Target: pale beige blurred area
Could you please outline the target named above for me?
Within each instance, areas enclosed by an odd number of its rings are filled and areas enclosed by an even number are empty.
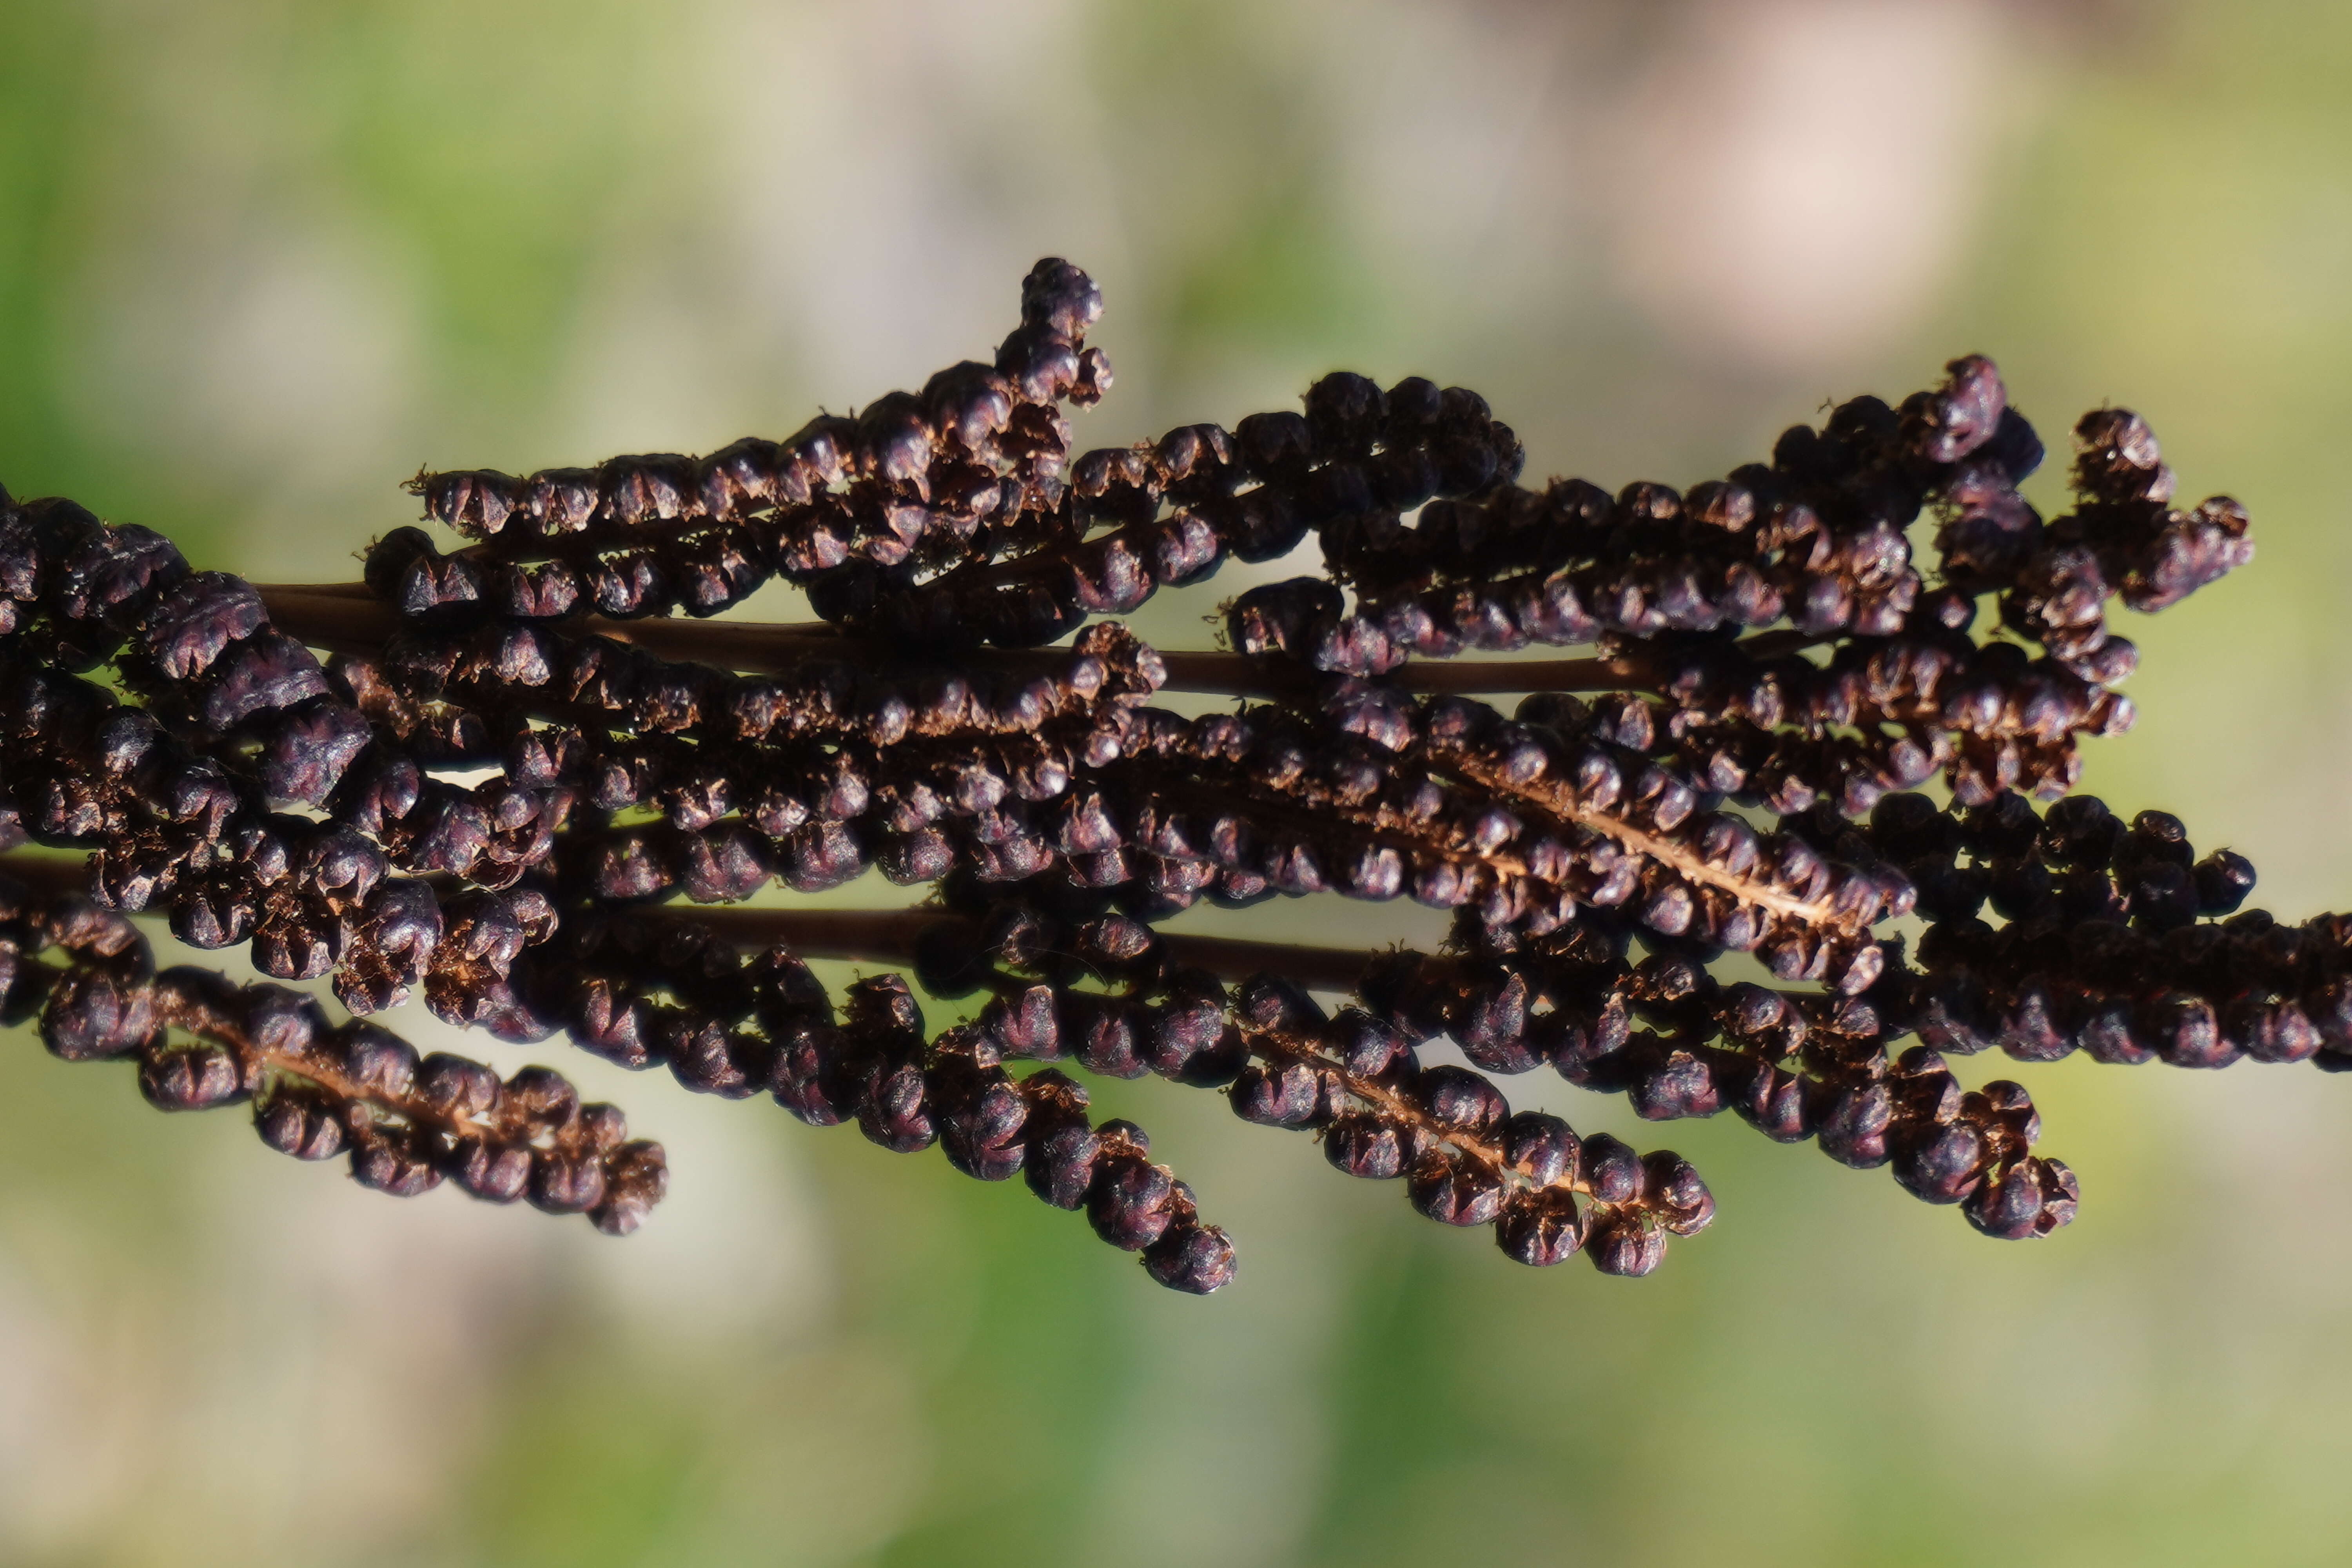
[[[0,479],[171,531],[198,563],[285,581],[348,578],[364,539],[415,517],[399,482],[421,466],[528,468],[777,434],[993,350],[1036,257],[1068,255],[1102,280],[1116,389],[1079,426],[1087,445],[1282,406],[1335,366],[1478,387],[1527,441],[1529,473],[1685,483],[1766,454],[1777,431],[1863,389],[1898,398],[1959,352],[1994,352],[2055,454],[2035,495],[2054,509],[2072,415],[2112,398],[2155,419],[2190,494],[2233,489],[2256,509],[2258,565],[2145,628],[2141,731],[2096,753],[2090,779],[2127,812],[2160,804],[2255,857],[2274,907],[2297,917],[2348,897],[2343,427],[2352,131],[2321,66],[2351,58],[2326,7],[1795,0],[1644,5],[885,0],[865,5],[116,2],[66,21],[0,17],[53,89],[19,126],[0,94]],[[1069,1215],[754,1104],[700,1100],[562,1047],[466,1043],[504,1068],[548,1060],[669,1147],[673,1195],[631,1239],[443,1192],[399,1204],[263,1151],[236,1114],[158,1117],[122,1073],[53,1062],[16,1031],[0,1098],[0,1564],[66,1565],[1429,1561],[2116,1564],[2352,1561],[2342,1474],[2352,1206],[2343,1082],[2254,1067],[2202,1076],[2069,1063],[2032,1078],[2051,1146],[2084,1172],[2084,1219],[2052,1243],[2001,1248],[1868,1175],[1719,1121],[1662,1130],[1549,1081],[1513,1095],[1700,1163],[1722,1217],[1643,1283],[1520,1270],[1198,1092],[1106,1084],[1243,1247],[1241,1280],[1206,1303],[1169,1298]],[[1213,918],[1228,930],[1370,942],[1431,924],[1330,900]],[[1268,563],[1137,617],[1154,639],[1201,645],[1216,599],[1291,568]],[[429,1049],[454,1037],[412,1007],[394,1023]]]
[[[1623,146],[1609,171],[1616,207],[1612,249],[1626,291],[1659,323],[1702,353],[1729,353],[1785,374],[1864,363],[1910,328],[1963,261],[1992,156],[2033,82],[2002,69],[2014,30],[2006,13],[1981,5],[1889,5],[1882,0],[1767,0],[1700,5],[1683,13],[1671,46],[1638,79],[1617,120]],[[1923,103],[1974,106],[1992,112],[1916,112]]]

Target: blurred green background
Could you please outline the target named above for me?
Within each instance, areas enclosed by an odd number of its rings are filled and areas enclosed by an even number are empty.
[[[0,0],[0,482],[169,531],[198,562],[282,580],[350,575],[354,547],[414,513],[397,483],[420,465],[528,467],[779,433],[994,345],[1031,259],[1066,253],[1102,279],[1118,388],[1080,427],[1088,446],[1279,405],[1334,365],[1476,385],[1526,437],[1532,471],[1687,482],[1750,458],[1831,398],[1925,385],[1954,353],[1989,351],[2047,434],[2110,399],[2148,416],[2189,494],[2235,492],[2257,518],[2257,565],[2143,626],[2139,731],[2094,747],[2088,785],[2254,857],[2269,906],[2294,918],[2352,900],[2340,782],[2352,765],[2352,10],[2315,0],[2168,5],[1778,0],[1572,5],[1385,0],[871,2]],[[1207,1301],[1170,1297],[1067,1215],[754,1104],[711,1103],[551,1046],[489,1055],[562,1065],[670,1146],[675,1195],[631,1241],[443,1194],[400,1205],[266,1152],[235,1116],[158,1117],[121,1071],[60,1065],[21,1035],[0,1059],[0,1561],[11,1564],[1379,1563],[1459,1560],[1631,1564],[2338,1563],[2352,1560],[2346,1408],[2352,1391],[2352,1084],[2304,1070],[2042,1069],[2046,1147],[2084,1173],[2084,1217],[2052,1242],[1999,1246],[1869,1175],[1720,1121],[1634,1131],[1622,1107],[1528,1080],[1519,1098],[1692,1155],[1718,1194],[1721,1222],[1644,1282],[1520,1268],[1198,1093],[1113,1084],[1097,1102],[1135,1114],[1244,1248],[1239,1282]],[[1283,927],[1371,941],[1394,913],[1313,904],[1272,912]],[[1211,592],[1152,610],[1156,637],[1202,638]]]

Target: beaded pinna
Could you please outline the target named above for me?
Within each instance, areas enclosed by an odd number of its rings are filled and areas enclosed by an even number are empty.
[[[2003,1238],[2044,1236],[2074,1217],[2078,1190],[2015,1082],[1963,1089],[1948,1055],[2352,1066],[2352,920],[2240,913],[2254,873],[2228,850],[2198,857],[2177,819],[2077,796],[2079,738],[2127,730],[2135,654],[2106,609],[2161,610],[2251,558],[2245,512],[2225,498],[2183,510],[2146,424],[2105,408],[2075,426],[2074,510],[2046,522],[2017,489],[2044,453],[1989,360],[1969,356],[1896,406],[1865,395],[1781,437],[1769,460],[1695,486],[1519,485],[1520,442],[1467,390],[1328,374],[1289,411],[1074,457],[1066,412],[1109,390],[1095,284],[1053,258],[1024,280],[1020,324],[995,353],[784,438],[536,473],[428,472],[411,486],[453,542],[405,526],[373,544],[361,584],[262,586],[191,567],[166,539],[58,500],[0,503],[0,842],[19,850],[0,862],[0,1003],[68,1060],[135,1058],[146,1097],[168,1110],[250,1101],[264,1142],[400,1194],[438,1184],[632,1230],[664,1193],[664,1153],[543,1068],[513,1074],[413,1048],[365,1018],[418,994],[439,1019],[521,1043],[554,1038],[730,1099],[770,1095],[801,1119],[1030,1186],[1181,1290],[1213,1291],[1234,1275],[1234,1249],[1130,1122],[1092,1121],[1084,1087],[1051,1063],[1222,1090],[1244,1120],[1314,1132],[1333,1166],[1403,1184],[1423,1215],[1492,1230],[1510,1258],[1642,1275],[1715,1212],[1691,1165],[1510,1104],[1491,1079],[1547,1068],[1659,1121],[1733,1111],[1776,1142],[1811,1141]],[[1328,893],[1451,911],[1441,950],[1300,948],[1161,928],[1182,910]],[[1114,617],[1241,562],[1283,558],[1314,537],[1324,573],[1253,587],[1223,605],[1224,648],[1158,651]],[[288,982],[327,980],[350,1021],[289,987],[153,964],[131,914]],[[804,593],[816,622],[775,626],[714,617],[777,578]],[[873,871],[918,898],[861,912],[793,902]],[[807,960],[888,965],[832,994]],[[1160,705],[1162,691],[1237,699],[1202,718]],[[1726,954],[1753,954],[1776,984],[1712,973]],[[1535,645],[1586,649],[1575,658],[1479,658]],[[962,1016],[934,1030],[917,993]],[[1472,1065],[1422,1062],[1444,1039]]]

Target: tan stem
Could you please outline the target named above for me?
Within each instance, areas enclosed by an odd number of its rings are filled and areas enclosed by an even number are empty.
[[[159,1012],[166,1023],[184,1031],[230,1047],[242,1058],[241,1067],[254,1060],[280,1074],[315,1084],[340,1100],[363,1102],[415,1123],[432,1126],[455,1138],[473,1136],[493,1142],[510,1144],[517,1141],[512,1131],[446,1113],[410,1097],[393,1095],[368,1086],[309,1056],[262,1046],[200,1003],[192,1002],[172,988],[158,984],[151,986],[158,999]]]
[[[1802,899],[1765,883],[1710,865],[1689,846],[1671,837],[1640,828],[1615,814],[1582,805],[1565,782],[1547,777],[1525,784],[1509,780],[1500,767],[1464,751],[1450,751],[1441,759],[1444,766],[1460,776],[1502,795],[1532,803],[1556,817],[1610,837],[1631,852],[1668,868],[1687,882],[1725,891],[1735,899],[1780,918],[1813,927],[1848,930],[1850,925],[1829,900]]]
[[[1412,1126],[1433,1142],[1442,1143],[1476,1161],[1514,1186],[1569,1192],[1591,1199],[1593,1193],[1580,1170],[1574,1177],[1549,1184],[1538,1183],[1529,1170],[1508,1162],[1504,1151],[1486,1139],[1438,1121],[1391,1086],[1356,1074],[1309,1044],[1276,1031],[1244,1031],[1253,1054],[1276,1064],[1301,1062],[1335,1076],[1347,1094],[1371,1108],[1384,1122]],[[1614,1205],[1594,1203],[1594,1207],[1608,1209]]]

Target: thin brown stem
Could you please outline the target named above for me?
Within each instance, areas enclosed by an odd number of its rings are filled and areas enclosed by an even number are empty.
[[[1523,784],[1508,778],[1500,767],[1466,751],[1454,750],[1441,759],[1443,766],[1473,784],[1538,807],[1560,820],[1605,835],[1634,854],[1662,865],[1693,886],[1714,888],[1771,916],[1822,930],[1853,931],[1854,922],[1830,900],[1807,900],[1770,885],[1760,878],[1738,873],[1712,864],[1689,845],[1669,835],[1641,828],[1616,813],[1583,805],[1567,782],[1548,777]]]
[[[86,896],[88,891],[87,860],[83,858],[19,849],[0,854],[0,872],[48,897]]]
[[[924,932],[942,926],[974,927],[976,922],[947,911],[920,908],[871,910],[665,905],[656,910],[663,917],[698,923],[728,941],[744,946],[786,945],[801,957],[908,965],[914,961],[917,942]],[[1232,982],[1260,973],[1278,973],[1317,989],[1352,991],[1370,955],[1367,951],[1313,947],[1229,938],[1161,932],[1170,961],[1179,967],[1202,969]]]
[[[253,1082],[257,1068],[315,1084],[341,1102],[362,1102],[415,1123],[435,1127],[453,1138],[476,1137],[508,1144],[539,1141],[521,1121],[491,1122],[434,1105],[419,1095],[392,1091],[351,1076],[315,1049],[275,1047],[255,1037],[232,1016],[222,1013],[205,992],[188,990],[165,974],[143,982],[161,1021],[176,1029],[230,1048],[237,1054],[244,1079]],[[88,895],[87,859],[18,850],[0,854],[0,871],[50,899]],[[562,1143],[561,1128],[549,1127],[548,1147]],[[68,971],[51,970],[53,980]]]
[[[516,1141],[517,1130],[433,1106],[418,1095],[392,1092],[344,1073],[315,1051],[277,1048],[263,1044],[208,1005],[163,982],[150,982],[162,1021],[184,1032],[226,1046],[237,1053],[248,1083],[257,1076],[248,1064],[316,1085],[341,1102],[362,1102],[415,1123],[432,1127],[455,1139],[471,1136],[506,1144]]]
[[[812,658],[870,658],[894,649],[827,623],[767,623],[661,616],[623,621],[583,616],[554,624],[568,634],[598,636],[638,646],[659,657],[755,673],[782,673]],[[1609,691],[1646,689],[1655,679],[1638,658],[1433,660],[1407,663],[1384,678],[1407,692],[1435,695],[1543,691]],[[261,584],[258,590],[276,626],[312,646],[362,657],[377,651],[400,625],[398,616],[361,584]],[[1302,675],[1221,649],[1162,651],[1166,690],[1201,695],[1286,698],[1298,696]],[[1053,673],[1067,662],[1054,649],[978,648],[958,651],[954,658],[965,666],[1024,676]]]
[[[257,585],[257,591],[267,602],[270,595],[277,595],[360,600],[373,600],[377,595],[364,582],[341,583]]]
[[[1244,1030],[1252,1054],[1276,1065],[1301,1062],[1334,1076],[1346,1092],[1391,1125],[1411,1125],[1432,1143],[1445,1145],[1487,1167],[1510,1184],[1533,1189],[1546,1186],[1591,1198],[1592,1190],[1581,1173],[1550,1184],[1539,1183],[1526,1166],[1512,1163],[1492,1141],[1439,1121],[1391,1085],[1351,1072],[1342,1063],[1308,1044],[1276,1031]]]
[[[391,607],[373,598],[342,595],[336,586],[274,585],[258,588],[265,606],[275,627],[311,647],[356,657],[379,655],[387,640],[401,626],[398,616]]]
[[[943,926],[973,928],[971,918],[924,906],[874,909],[709,905],[673,902],[646,907],[640,912],[700,925],[729,942],[748,948],[782,944],[803,958],[911,965],[921,933]],[[1277,973],[1318,991],[1352,993],[1369,962],[1381,950],[1326,947],[1160,931],[1159,936],[1173,966],[1203,971],[1232,983],[1260,973]],[[0,872],[50,896],[86,893],[87,880],[82,858],[20,849],[0,853]],[[1774,993],[1791,1005],[1817,1011],[1826,999],[1818,992],[1780,989]],[[460,889],[456,879],[436,874],[424,879],[446,898]],[[1815,1018],[1815,1029],[1828,1028],[1826,1019]]]

